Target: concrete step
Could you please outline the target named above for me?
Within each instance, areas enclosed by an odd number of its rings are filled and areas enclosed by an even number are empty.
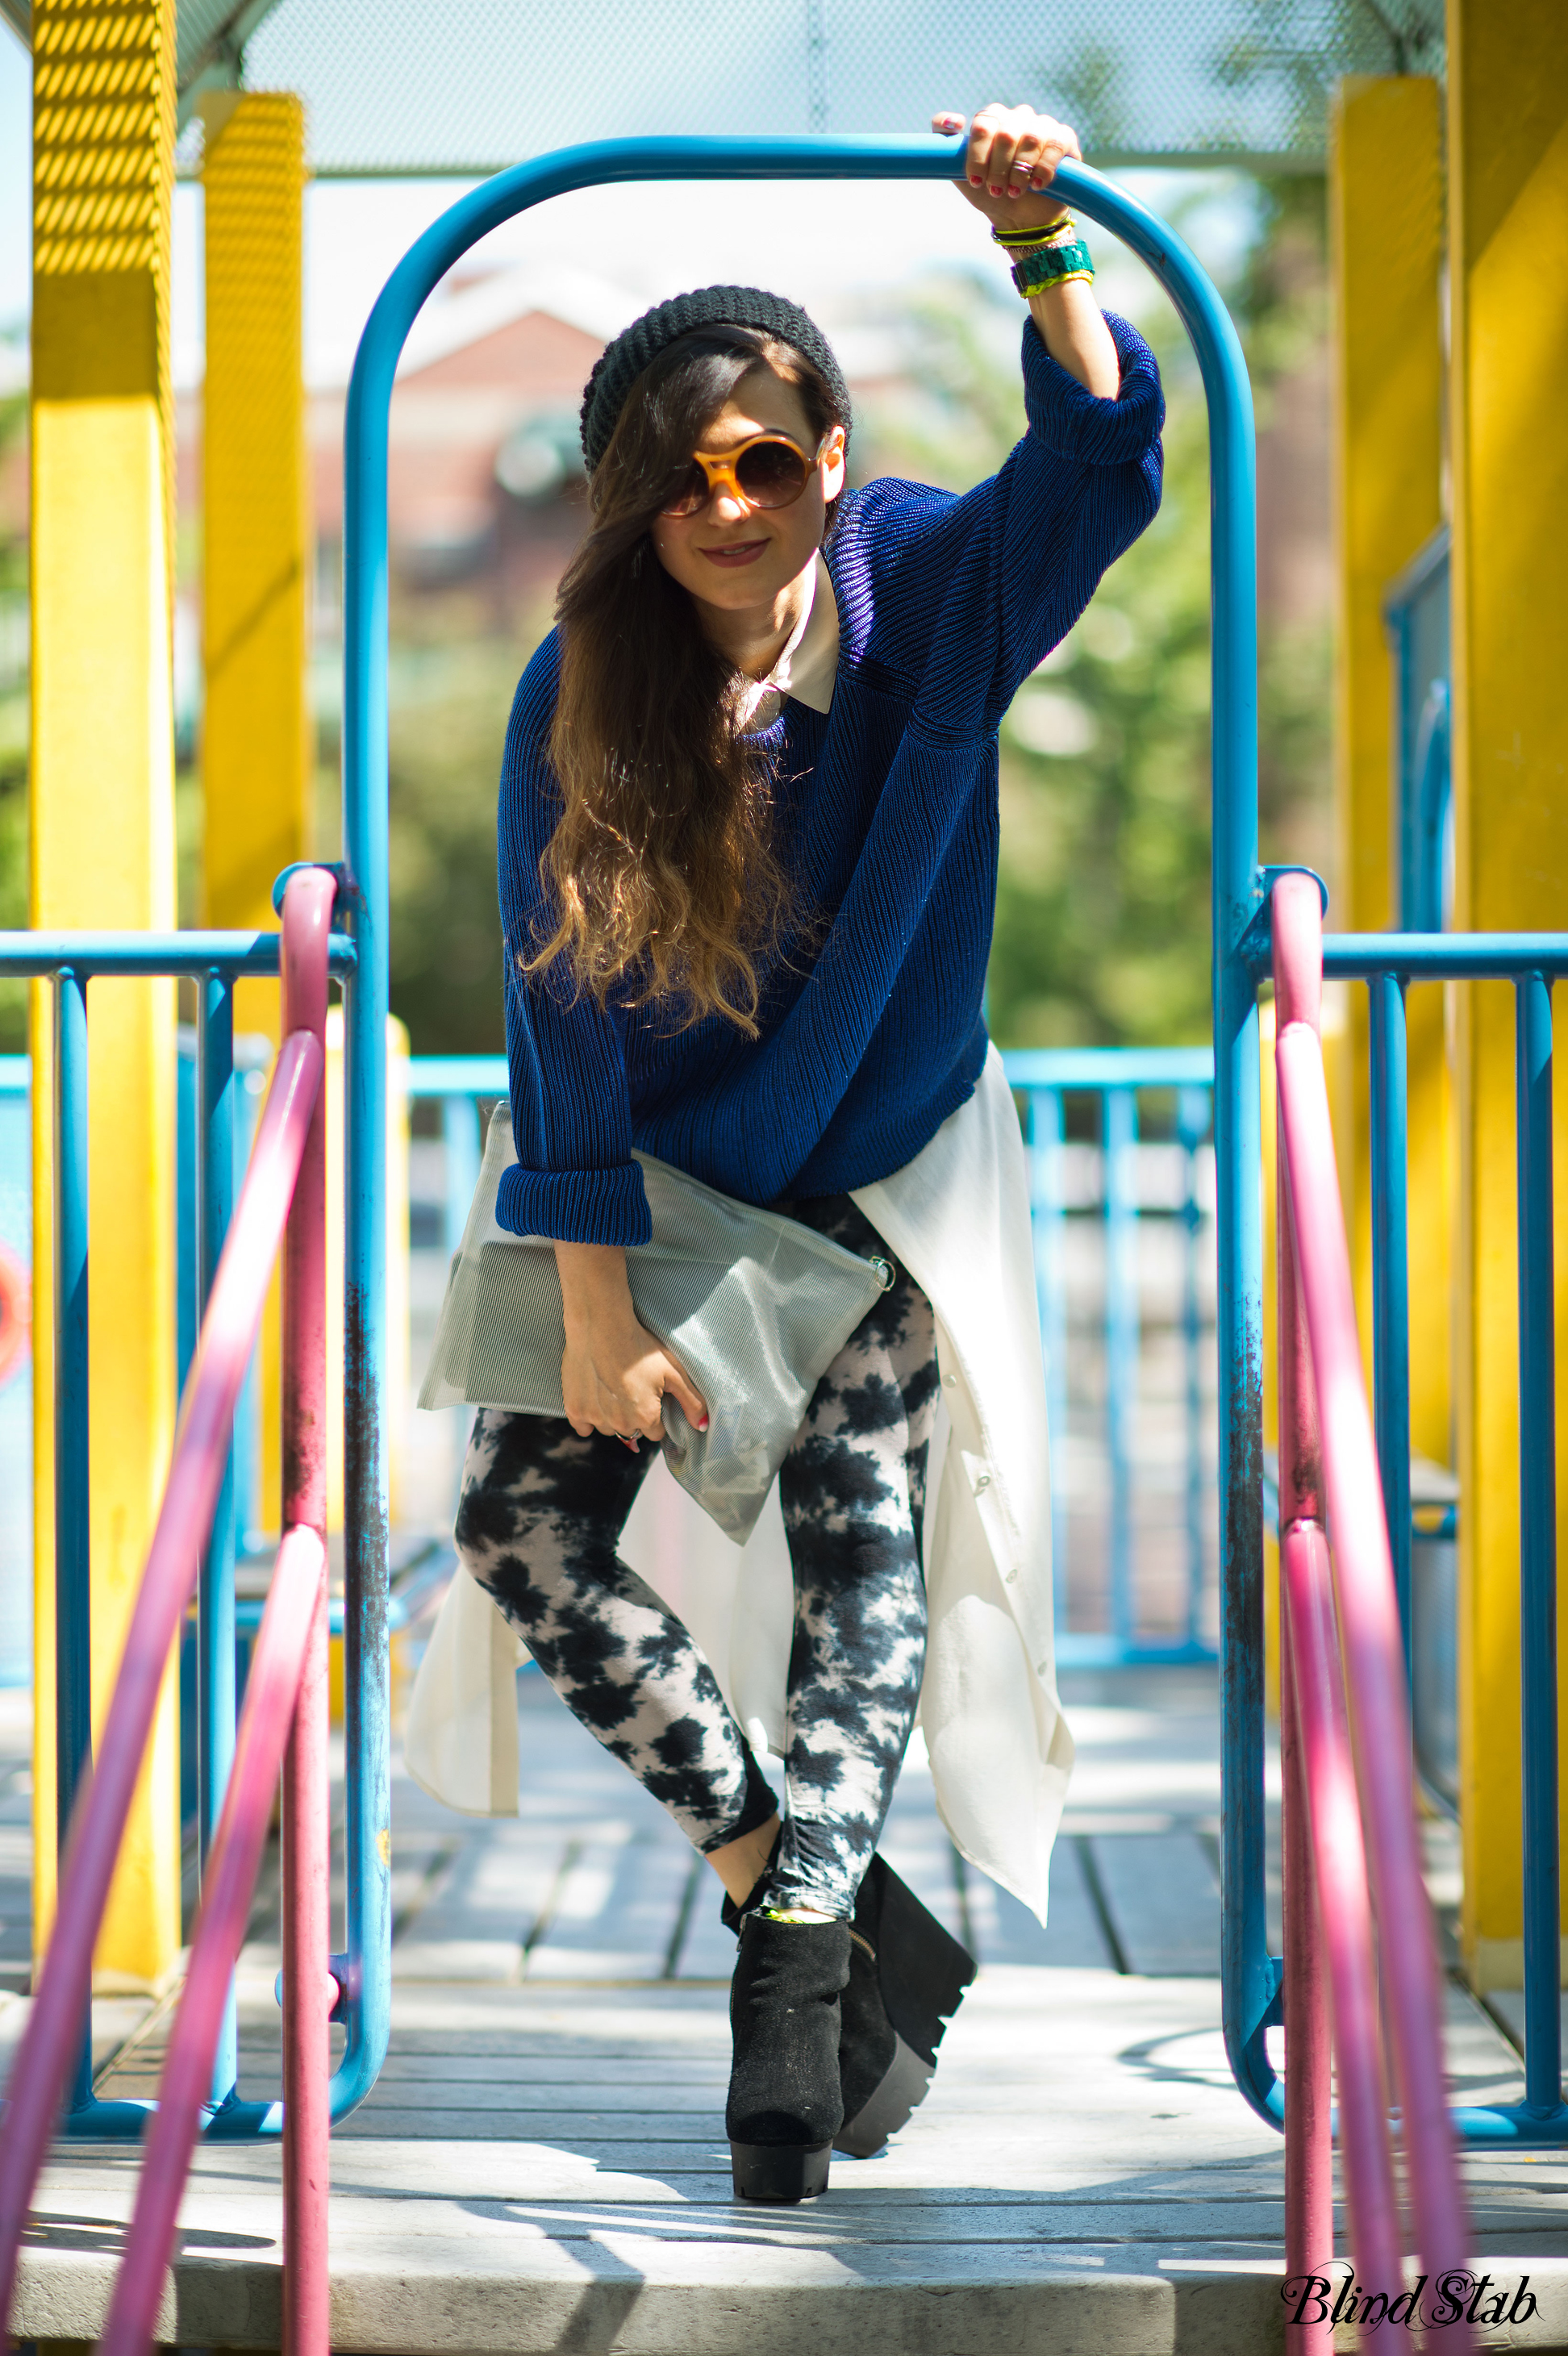
[[[1072,1700],[1081,1762],[1054,1861],[1049,1928],[953,1856],[917,1744],[886,1828],[885,1851],[981,1959],[982,1974],[949,2032],[929,2100],[876,2160],[834,2160],[829,2194],[795,2211],[756,2210],[732,2201],[723,2124],[732,1940],[718,1925],[718,1889],[662,1815],[533,1676],[521,1686],[522,1813],[497,1824],[455,1819],[399,1777],[394,1789],[395,1934],[392,2048],[378,2085],[334,2140],[331,2228],[334,2348],[375,2356],[576,2351],[586,2356],[1251,2356],[1290,2348],[1283,2303],[1283,2147],[1237,2095],[1220,2037],[1214,1854],[1219,1779],[1211,1677],[1121,1680],[1099,1675]],[[281,2342],[279,2149],[226,2145],[199,2154],[159,2336],[177,2348],[274,2349]],[[61,2356],[98,2335],[136,2184],[134,2150],[61,2147],[39,2190],[11,2329]],[[1503,2151],[1466,2157],[1477,2239],[1498,2280],[1530,2276],[1541,2314],[1483,2345],[1568,2350],[1568,2156]],[[242,2092],[272,2096],[280,2079],[275,1933],[262,1907],[241,1973]],[[1518,2061],[1488,2017],[1455,1988],[1448,1998],[1450,2081],[1471,2100],[1518,2094]],[[101,2093],[156,2094],[163,2022],[144,2004],[100,2019]],[[0,2013],[0,2050],[22,2008]]]
[[[829,2194],[795,2211],[741,2209],[731,2200],[722,2115],[728,2043],[723,1990],[694,1986],[397,1987],[392,2057],[373,2094],[336,2139],[333,2156],[333,2346],[343,2352],[603,2351],[608,2356],[793,2356],[803,2344],[834,2356],[1255,2355],[1289,2347],[1282,2303],[1283,2147],[1236,2097],[1224,2060],[1215,1980],[998,1965],[985,1969],[949,2032],[931,2095],[883,2157],[834,2162]],[[280,2345],[278,2150],[229,2145],[199,2155],[160,2337],[177,2346],[271,2349]],[[91,2340],[100,2328],[136,2178],[134,2153],[61,2149],[40,2189],[12,2330],[38,2342]],[[1568,2347],[1568,2158],[1503,2154],[1466,2161],[1487,2265],[1498,2280],[1531,2276],[1545,2331],[1486,2336],[1487,2346]],[[1466,2018],[1468,2091],[1506,2087],[1509,2056]],[[241,1989],[250,2066],[265,2063],[270,1992],[259,1971]]]

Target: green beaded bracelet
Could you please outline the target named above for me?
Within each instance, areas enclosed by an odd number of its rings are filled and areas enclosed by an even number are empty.
[[[1089,247],[1079,239],[1069,243],[1026,249],[1013,265],[1010,273],[1018,294],[1026,299],[1050,286],[1071,280],[1092,282],[1094,272]]]

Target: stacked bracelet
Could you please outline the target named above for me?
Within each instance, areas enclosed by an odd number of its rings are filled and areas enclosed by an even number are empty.
[[[1074,217],[1065,214],[1046,227],[993,227],[992,237],[1008,254],[1012,262],[1011,274],[1016,290],[1026,299],[1049,286],[1077,281],[1091,283],[1095,273],[1089,249],[1078,235]]]
[[[1076,238],[1068,242],[1050,245],[1038,245],[1022,250],[1010,273],[1018,294],[1026,299],[1050,286],[1078,281],[1091,283],[1095,274],[1090,252],[1083,241]]]
[[[1076,232],[1076,221],[1070,214],[1063,214],[1048,225],[1026,227],[993,227],[993,240],[1011,252],[1070,240]]]

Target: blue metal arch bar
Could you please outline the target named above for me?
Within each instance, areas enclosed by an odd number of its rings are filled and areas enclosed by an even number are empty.
[[[962,145],[935,138],[637,138],[564,148],[499,175],[462,198],[417,241],[387,281],[360,339],[348,398],[345,456],[344,826],[346,860],[356,893],[357,969],[347,989],[348,1197],[346,1255],[346,1671],[350,1795],[347,1863],[351,1983],[347,2046],[333,2084],[333,2114],[342,2116],[369,2093],[387,2048],[390,1997],[390,1773],[385,1656],[386,1548],[384,1249],[385,1022],[388,1010],[387,450],[389,409],[397,361],[416,316],[441,276],[489,230],[546,198],[607,181],[778,179],[954,179]],[[1254,982],[1241,938],[1263,900],[1258,866],[1254,443],[1251,388],[1236,330],[1217,291],[1184,241],[1144,205],[1086,166],[1063,163],[1056,186],[1079,210],[1123,240],[1165,286],[1194,345],[1207,397],[1210,430],[1213,626],[1213,963],[1218,1181],[1219,1444],[1223,1764],[1223,1995],[1227,2050],[1242,2094],[1273,2124],[1282,2117],[1281,2091],[1263,2048],[1278,1983],[1266,1946],[1263,1908],[1262,1369],[1259,1063]]]

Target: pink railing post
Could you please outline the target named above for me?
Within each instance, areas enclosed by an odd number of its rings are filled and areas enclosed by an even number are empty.
[[[1381,1489],[1361,1360],[1318,1028],[1322,963],[1320,904],[1316,879],[1292,873],[1277,879],[1273,894],[1280,1158],[1294,1285],[1316,1394],[1323,1507],[1333,1537],[1333,1562],[1318,1519],[1298,1519],[1284,1532],[1282,1557],[1323,1933],[1329,1957],[1334,2032],[1354,2248],[1370,2290],[1396,2290],[1399,2276],[1379,2281],[1369,2252],[1397,2226],[1388,2159],[1372,1948],[1371,1908],[1383,1933],[1379,1948],[1388,1996],[1388,2023],[1420,2261],[1428,2280],[1465,2265],[1470,2238],[1446,2103],[1442,2038],[1441,1982],[1417,1840],[1403,1652]],[[1472,2346],[1467,2326],[1456,2326],[1455,2351]],[[1364,2115],[1376,2101],[1376,2131]]]
[[[171,1646],[192,1590],[226,1462],[235,1406],[253,1346],[324,1065],[319,1043],[306,1036],[285,1040],[280,1053],[187,1385],[169,1474],[93,1765],[78,1792],[59,1879],[56,1917],[29,2019],[13,2067],[0,2138],[0,2318],[9,2318],[22,2232],[90,2000],[91,1955]]]
[[[211,2083],[212,2065],[233,1969],[244,1938],[259,1865],[326,1572],[325,1547],[317,1532],[295,1527],[285,1536],[274,1570],[262,1625],[252,1654],[228,1789],[204,1874],[202,1898],[186,1981],[149,2126],[136,2200],[99,2356],[145,2356],[153,2340],[158,2304],[174,2243],[177,2215]]]
[[[284,914],[284,1044],[208,1308],[181,1413],[171,1469],[93,1771],[78,1797],[60,1879],[56,1923],[0,2131],[0,2314],[9,2319],[22,2229],[88,1996],[91,1952],[168,1649],[209,1531],[235,1408],[280,1242],[285,1240],[285,1534],[252,1663],[228,1794],[211,1851],[191,1960],[149,2134],[134,2219],[102,2346],[113,2356],[142,2356],[151,2343],[185,2182],[285,1747],[289,1750],[285,1939],[292,1976],[285,2009],[285,2345],[298,2356],[328,2356],[327,2250],[328,2017],[338,1991],[328,1972],[325,1482],[325,1021],[333,878],[315,869],[291,878]]]
[[[1293,1679],[1314,1858],[1314,1882],[1322,1950],[1327,1964],[1350,2247],[1359,2284],[1391,2299],[1402,2286],[1402,2250],[1381,2067],[1377,1976],[1370,1901],[1337,1644],[1327,1547],[1321,1527],[1300,1520],[1286,1532],[1282,1545],[1282,1600],[1290,1632]]]
[[[323,1552],[285,1765],[282,1826],[282,1936],[284,1979],[284,2347],[286,2356],[329,2356],[329,2015],[338,1992],[330,1976],[328,1601]],[[303,1156],[285,1248],[284,1294],[283,1512],[285,1527],[308,1527],[325,1542],[327,1515],[326,1390],[326,1089],[318,1098]],[[285,901],[283,1000],[285,1031],[307,1033],[325,1047],[328,938],[335,886],[324,870],[297,872],[289,882]]]
[[[1334,2244],[1331,2051],[1328,2008],[1317,1922],[1309,1797],[1295,1690],[1284,1549],[1295,1523],[1320,1518],[1318,1443],[1309,1361],[1298,1312],[1283,1157],[1277,1162],[1278,1500],[1281,1543],[1279,1644],[1285,2062],[1285,2201],[1286,2282],[1304,2285],[1303,2320],[1293,2331],[1304,2356],[1325,2356],[1333,2347],[1333,2325],[1304,2287],[1315,2278],[1332,2278]]]
[[[145,2356],[150,2345],[232,1972],[241,1946],[280,1770],[285,1770],[285,2347],[303,2356],[328,2356],[328,2017],[338,1990],[328,1976],[328,1762],[326,1742],[327,1558],[325,1535],[325,1090],[318,1093],[299,1164],[284,1245],[284,1534],[252,1663],[228,1790],[209,1860],[186,1985],[166,2060],[124,2262],[117,2278],[100,2356]],[[334,884],[323,870],[291,878],[284,911],[283,1026],[285,1038],[310,1037],[324,1052],[328,937]]]
[[[1337,1664],[1325,1662],[1321,1610],[1328,1597],[1320,1437],[1311,1355],[1299,1296],[1289,1177],[1282,1124],[1277,1174],[1282,1799],[1285,1895],[1287,2278],[1326,2272],[1333,2254],[1331,2043],[1338,2051],[1342,2133],[1353,2257],[1360,2281],[1393,2293],[1402,2267],[1398,2212],[1378,2058],[1375,1959],[1363,1852],[1346,1750]],[[1319,1031],[1322,965],[1283,926],[1274,945],[1275,1033],[1292,1023]],[[1301,2327],[1321,2349],[1332,2345],[1333,2326],[1327,2318]],[[1305,2048],[1298,2078],[1294,2013],[1301,2014]],[[1298,876],[1314,901],[1316,884]]]

